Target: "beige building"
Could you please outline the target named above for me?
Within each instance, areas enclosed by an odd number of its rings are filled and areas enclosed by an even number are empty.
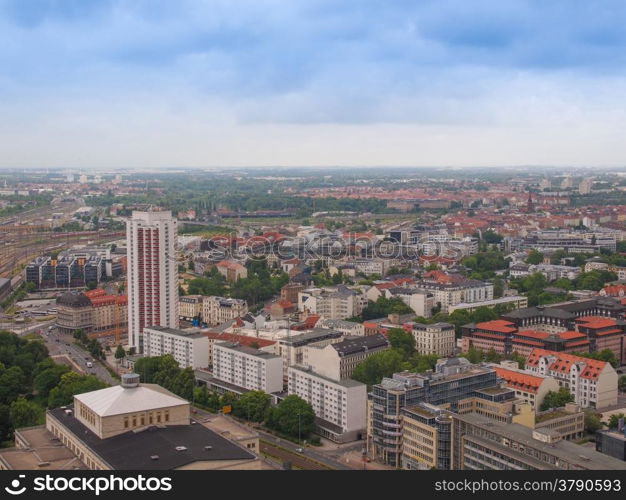
[[[450,356],[454,353],[455,343],[455,329],[454,325],[447,323],[440,322],[438,323],[430,324],[412,323],[411,332],[415,340],[415,347],[418,353],[423,355],[436,354],[442,357]]]
[[[260,462],[257,456],[241,446],[230,441],[201,425],[193,425],[189,402],[154,384],[140,384],[138,374],[123,375],[121,385],[74,396],[74,407],[63,407],[47,411],[46,427],[53,441],[57,441],[70,451],[91,470],[212,469],[260,469]]]
[[[309,288],[298,293],[298,311],[307,313],[320,315],[325,319],[344,319],[354,317],[360,315],[363,310],[367,305],[367,298],[358,291],[349,288],[344,285],[339,285],[335,287],[315,288]]]
[[[559,384],[553,377],[536,374],[532,374],[518,368],[518,363],[510,361],[504,361],[499,365],[489,365],[496,370],[496,374],[503,380],[506,386],[515,391],[517,397],[526,401],[533,407],[534,411],[538,411],[546,395],[551,391],[555,392],[559,390]]]
[[[240,279],[247,278],[247,268],[243,265],[238,262],[229,260],[224,260],[215,265],[219,273],[226,278],[229,283],[233,283]]]
[[[202,307],[202,318],[203,322],[210,326],[218,325],[233,319],[244,316],[248,311],[247,303],[245,300],[213,296],[207,296],[203,298]]]
[[[195,318],[202,316],[203,301],[204,297],[201,295],[187,295],[185,296],[181,296],[179,300],[179,313],[180,319],[187,321],[191,321]]]
[[[350,378],[357,365],[366,360],[369,356],[390,348],[390,344],[383,334],[375,334],[367,336],[354,337],[335,343],[324,346],[309,345],[304,347],[302,363],[310,367],[318,374],[333,380],[341,380]]]

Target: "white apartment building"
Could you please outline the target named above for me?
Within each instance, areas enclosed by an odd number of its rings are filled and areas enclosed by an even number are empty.
[[[316,328],[308,332],[295,334],[280,338],[275,345],[275,353],[282,358],[283,368],[283,377],[287,380],[289,366],[304,364],[304,354],[306,346],[311,346],[324,347],[331,344],[340,342],[344,339],[343,332],[327,329]]]
[[[434,294],[430,291],[425,290],[401,287],[382,289],[382,295],[389,299],[394,298],[398,298],[413,310],[417,316],[421,316],[428,319],[432,314],[432,310],[435,305],[435,299]]]
[[[589,407],[599,409],[617,404],[618,388],[618,376],[612,366],[607,362],[585,358],[561,352],[557,352],[534,348],[526,362],[526,368],[529,372],[552,377],[557,380],[559,386],[568,389],[573,396],[575,403],[584,408]]]
[[[325,319],[318,322],[317,326],[318,328],[329,329],[339,331],[346,335],[355,336],[361,336],[365,335],[365,329],[363,324],[344,320]]]
[[[181,330],[164,327],[146,327],[144,330],[144,354],[147,356],[159,356],[168,354],[173,356],[181,368],[185,368],[190,367],[194,369],[207,367],[209,362],[209,339],[205,336],[198,332],[193,330]]]
[[[129,345],[136,348],[139,353],[143,352],[143,331],[145,327],[158,326],[177,328],[179,323],[178,290],[178,273],[176,257],[177,221],[172,216],[170,211],[152,211],[144,212],[134,211],[131,218],[127,223],[128,313],[128,329]]]
[[[248,390],[260,390],[268,393],[281,392],[283,388],[283,364],[280,356],[239,344],[227,342],[216,342],[213,347],[213,374],[216,379],[229,383]]]
[[[449,307],[462,303],[476,303],[493,300],[493,284],[469,279],[454,283],[442,283],[423,281],[418,286],[433,293],[435,305],[441,304],[441,312],[449,313]]]
[[[309,345],[304,347],[303,354],[303,364],[309,366],[319,375],[335,380],[343,380],[351,377],[357,365],[366,360],[369,356],[390,348],[390,344],[385,336],[379,333],[372,335],[357,337],[352,337],[342,341],[324,346]]]
[[[455,342],[455,328],[452,324],[441,322],[431,324],[413,323],[411,332],[415,340],[415,347],[418,353],[423,355],[434,354],[444,357],[450,356],[454,354]]]
[[[288,393],[297,395],[312,405],[316,416],[316,431],[322,436],[337,442],[345,442],[358,439],[366,431],[366,416],[367,394],[366,385],[350,379],[336,381],[317,374],[307,367],[301,366],[294,366],[289,368],[288,377]]]
[[[213,296],[207,296],[203,298],[202,309],[202,320],[210,326],[221,324],[225,322],[245,315],[248,311],[247,303],[245,300]]]
[[[298,293],[298,310],[301,312],[307,311],[311,314],[317,314],[321,316],[325,319],[344,319],[353,317],[359,315],[367,305],[367,298],[358,291],[349,288],[343,285],[338,285],[337,287],[311,288],[302,291]]]

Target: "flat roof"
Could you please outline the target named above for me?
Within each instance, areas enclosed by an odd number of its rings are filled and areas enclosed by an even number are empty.
[[[219,346],[220,347],[225,348],[261,358],[269,359],[280,358],[280,356],[264,351],[250,347],[246,345],[225,341],[215,342],[214,348]]]
[[[57,408],[48,412],[80,441],[93,451],[115,470],[172,470],[194,462],[234,460],[253,460],[257,457],[204,426],[198,424],[158,427],[154,426],[139,432],[132,431],[105,439],[101,439],[85,426],[74,415],[67,415],[63,409]],[[177,452],[176,447],[182,447],[186,449]],[[159,456],[152,460],[151,456]]]
[[[514,440],[524,443],[527,447],[531,447],[563,459],[584,469],[599,470],[626,470],[626,462],[611,457],[588,448],[577,445],[569,441],[563,440],[553,443],[545,443],[533,438],[533,429],[515,423],[509,424],[489,419],[477,414],[454,415],[453,417]],[[493,448],[502,447],[498,442],[485,439],[471,434],[466,437],[473,439],[479,439]],[[543,468],[557,468],[550,463],[540,462]],[[503,447],[516,454],[520,453],[508,447]],[[529,455],[521,455],[526,460],[532,460]]]
[[[148,334],[151,330],[154,331],[161,332],[166,334],[188,338],[201,338],[205,337],[203,336],[198,329],[191,329],[183,330],[160,326],[153,326],[149,327],[145,327],[144,332],[148,331]]]
[[[348,388],[361,386],[366,387],[366,385],[362,383],[352,379],[348,379],[336,380],[324,376],[317,373],[310,368],[306,366],[298,365],[288,367],[290,370],[294,370],[309,374],[333,384],[336,385]]]

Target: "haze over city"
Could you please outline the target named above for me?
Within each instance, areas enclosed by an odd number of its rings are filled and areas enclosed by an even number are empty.
[[[538,1],[341,1],[299,1],[262,0],[169,2],[112,0],[51,1],[2,0],[0,10],[0,167],[150,167],[292,166],[499,166],[504,165],[615,166],[624,165],[625,37],[626,6],[622,2]]]

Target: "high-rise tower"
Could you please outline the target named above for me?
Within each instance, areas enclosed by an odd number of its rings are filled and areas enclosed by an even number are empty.
[[[129,345],[139,352],[143,352],[143,328],[150,326],[178,327],[178,272],[176,258],[177,223],[169,211],[152,211],[144,212],[134,211],[127,224],[128,314]]]

